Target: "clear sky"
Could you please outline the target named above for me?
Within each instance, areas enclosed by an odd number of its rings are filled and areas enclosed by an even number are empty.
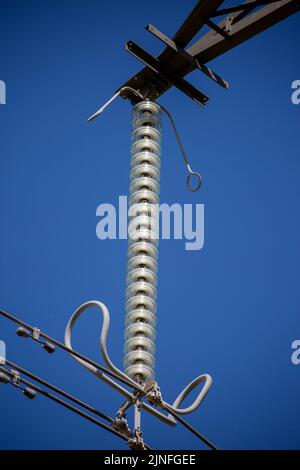
[[[201,251],[185,251],[184,241],[162,241],[160,245],[157,356],[157,376],[166,400],[171,402],[189,381],[205,371],[213,376],[213,386],[203,405],[188,420],[223,449],[300,448],[300,367],[291,363],[291,342],[300,338],[299,241],[300,166],[299,139],[300,106],[291,103],[291,82],[300,78],[299,55],[300,17],[299,13],[214,61],[211,66],[231,83],[230,91],[225,91],[196,71],[188,78],[212,98],[205,111],[173,88],[159,100],[173,114],[192,165],[202,173],[204,183],[200,192],[194,194],[186,192],[184,166],[168,122],[164,119],[161,195],[162,202],[201,203],[205,205],[205,245]],[[142,3],[136,0],[108,2],[92,0],[0,0],[0,78],[7,84],[7,105],[0,105],[0,203],[1,225],[0,237],[1,263],[0,306],[61,340],[70,314],[82,301],[101,299],[111,311],[111,329],[108,345],[111,356],[118,365],[122,364],[126,254],[127,242],[123,240],[100,241],[96,236],[96,207],[102,203],[117,203],[119,195],[127,195],[130,149],[130,104],[121,99],[91,125],[85,119],[111,97],[115,90],[141,67],[124,49],[125,42],[131,38],[153,53],[159,53],[163,46],[142,28],[150,22],[171,36],[194,5],[194,0]],[[123,442],[40,396],[31,402],[9,386],[0,386],[1,424],[1,449],[103,449],[124,448]],[[0,338],[6,342],[8,358],[112,415],[121,403],[120,396],[106,387],[62,352],[50,356],[35,344],[15,337],[13,324],[0,317]],[[153,448],[205,448],[183,428],[170,429],[151,417],[144,416],[145,437]],[[99,361],[98,338],[101,324],[96,312],[91,311],[80,323],[73,342],[77,349]]]

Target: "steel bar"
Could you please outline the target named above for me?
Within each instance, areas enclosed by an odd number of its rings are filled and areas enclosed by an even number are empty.
[[[204,37],[199,40],[192,46],[188,50],[188,52],[199,60],[203,60],[205,63],[232,49],[234,47],[248,40],[296,12],[300,9],[300,0],[282,0],[262,8],[232,25],[231,36],[231,40],[229,41],[212,34],[207,33]],[[222,28],[225,24],[226,20],[224,20],[218,25]]]
[[[223,29],[218,25],[213,22],[209,19],[206,19],[205,22],[205,24],[215,31],[217,33],[223,37],[224,38],[228,40],[230,40],[231,36]]]
[[[255,0],[257,1],[252,1],[235,6],[221,9],[216,11],[208,16],[210,17],[208,18],[212,18],[232,14],[230,13],[238,12],[251,8],[252,10],[260,6],[275,3],[282,0]]]
[[[161,77],[167,82],[171,85],[173,85],[189,97],[202,106],[206,106],[205,105],[208,100],[208,97],[194,87],[194,86],[187,82],[182,78],[176,76],[176,72],[160,60],[154,57],[132,41],[129,41],[126,45],[126,50],[129,52],[149,67],[160,77]]]
[[[184,49],[180,48],[173,40],[167,37],[164,33],[160,32],[157,28],[150,24],[146,26],[146,30],[148,31],[161,41],[167,46],[172,49],[176,52],[184,57],[189,63],[193,65],[206,75],[211,79],[224,88],[229,89],[229,83],[216,73],[208,67],[198,61],[192,56]]]
[[[190,14],[186,19],[179,29],[174,35],[173,40],[177,45],[183,48],[188,45],[188,44],[201,29],[205,24],[204,19],[210,17],[225,0],[200,0],[196,5]]]
[[[249,14],[253,11],[253,9],[252,7],[248,7],[246,6],[244,10],[242,12],[234,14],[234,16],[235,17],[231,16],[232,20],[232,25],[240,21]]]
[[[194,37],[201,29],[205,25],[203,18],[207,17],[217,9],[225,0],[200,0],[172,38],[177,45],[182,48],[186,47]],[[171,49],[166,49],[159,57],[159,59],[172,66],[176,61],[176,54]],[[140,87],[140,84],[140,73],[130,80],[132,88],[141,90],[142,92],[149,88],[147,83],[144,88],[144,80]],[[163,89],[165,86],[168,90],[168,84],[161,83],[161,81],[158,76],[154,74],[152,70],[147,67],[145,70],[150,73],[152,77],[151,81],[160,84]],[[150,98],[153,99],[157,98],[154,93]]]
[[[231,39],[230,41],[218,35],[213,31],[207,33],[186,50],[188,53],[196,58],[200,63],[204,64],[216,58],[267,29],[299,11],[300,7],[300,0],[281,0],[266,6],[254,12],[233,24],[230,33]],[[155,91],[149,98],[156,99],[169,89],[171,85],[164,83],[158,81],[155,73],[149,67],[145,67],[127,82],[126,85],[142,91],[152,86]],[[183,77],[197,68],[185,60],[185,58],[173,52],[173,55],[166,55],[167,51],[165,51],[157,58],[164,60],[169,64],[168,60],[170,59],[173,67],[181,77]],[[226,18],[217,24],[221,28],[226,26]],[[238,17],[239,13],[232,13],[233,17]],[[175,41],[178,45],[182,46],[179,42]]]

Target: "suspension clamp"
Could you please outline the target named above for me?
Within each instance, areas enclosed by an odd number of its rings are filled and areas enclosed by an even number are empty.
[[[36,327],[35,326],[32,333],[32,337],[33,339],[38,341],[40,336],[40,329],[39,329]]]
[[[146,450],[146,449],[142,435],[142,433],[140,430],[136,429],[133,434],[133,437],[127,441],[128,446],[132,449],[135,450]]]
[[[117,416],[115,420],[112,424],[113,429],[117,430],[118,431],[122,434],[129,438],[130,438],[134,435],[133,434],[128,424],[128,422],[126,418],[125,419],[125,415],[123,416],[118,416],[118,413]]]
[[[154,405],[158,407],[162,407],[163,405],[163,401],[162,394],[160,388],[157,383],[158,382],[152,381],[147,383],[146,383],[144,388],[145,392],[145,397],[149,402],[149,403]]]
[[[136,403],[138,399],[139,399],[138,394],[134,394],[134,396],[130,399],[125,401],[120,407],[117,413],[115,421],[112,423],[112,427],[123,434],[124,435],[129,438],[132,438],[133,434],[128,424],[128,422],[126,418],[126,411]]]

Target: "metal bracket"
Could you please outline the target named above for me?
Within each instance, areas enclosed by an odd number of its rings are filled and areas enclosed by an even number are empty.
[[[112,424],[113,428],[118,430],[128,438],[132,438],[134,434],[131,430],[128,424],[128,422],[126,418],[126,411],[133,406],[141,408],[140,396],[140,392],[135,392],[133,398],[125,401],[120,407],[117,413],[115,421]]]
[[[209,19],[205,19],[205,24],[215,31],[217,33],[224,37],[225,39],[230,40],[231,38],[231,36],[223,29],[218,25],[213,22]]]
[[[13,384],[17,386],[19,385],[20,381],[20,376],[19,372],[15,370],[9,369],[9,372],[13,374],[12,381]]]
[[[35,326],[32,333],[32,337],[33,339],[38,341],[40,336],[40,329],[39,329],[36,327]]]
[[[153,56],[132,41],[129,41],[126,45],[126,50],[146,65],[152,70],[161,78],[169,84],[174,86],[177,88],[204,108],[209,98],[207,96],[184,79],[180,77],[167,65],[161,61],[157,58]]]
[[[135,392],[133,398],[125,401],[120,407],[117,413],[117,419],[119,419],[126,416],[126,411],[135,404],[139,401],[140,397],[139,398],[140,393],[139,392]]]
[[[232,29],[232,26],[234,18],[233,16],[228,16],[226,20],[225,27],[225,31],[228,33],[230,33]]]
[[[158,382],[153,381],[152,382],[148,382],[145,386],[145,394],[146,392],[145,398],[152,404],[159,407],[162,407],[163,403],[162,393],[161,392],[160,388],[157,383]]]
[[[212,71],[209,67],[199,62],[196,58],[192,56],[184,49],[179,47],[172,39],[168,38],[165,34],[160,31],[153,25],[150,24],[146,26],[146,30],[152,34],[175,52],[179,54],[183,57],[191,64],[211,79],[224,88],[227,89],[229,88],[229,83],[216,73]]]
[[[6,362],[6,346],[4,341],[0,340],[0,366],[4,365]]]
[[[127,441],[128,444],[131,449],[136,450],[146,450],[146,449],[142,435],[142,433],[141,431],[136,429],[133,434],[133,437]]]
[[[115,420],[112,424],[112,427],[127,437],[130,438],[134,435],[133,434],[128,424],[128,422],[126,418],[124,416],[120,417],[117,416]]]

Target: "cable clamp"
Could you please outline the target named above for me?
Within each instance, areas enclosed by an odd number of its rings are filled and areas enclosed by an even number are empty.
[[[36,327],[34,327],[32,334],[32,338],[35,340],[39,340],[40,334],[40,329],[39,329]]]
[[[6,362],[6,345],[4,341],[0,340],[0,366],[4,365]]]
[[[140,430],[136,429],[133,434],[133,437],[127,441],[128,446],[133,450],[146,450],[145,444],[142,436],[142,432]]]
[[[19,385],[20,381],[20,376],[19,372],[15,370],[9,369],[9,371],[12,375],[13,373],[12,382],[13,384],[17,386]]]
[[[233,16],[229,16],[226,18],[225,27],[225,31],[226,33],[230,33],[232,29],[232,25],[234,18]]]
[[[130,438],[134,435],[133,434],[128,424],[128,422],[125,416],[118,416],[118,414],[115,420],[112,424],[113,429],[114,429],[118,431],[122,434],[129,438]]]
[[[162,393],[161,392],[160,388],[157,383],[158,382],[152,381],[147,383],[146,383],[144,388],[145,392],[145,398],[152,404],[159,407],[162,407],[163,403]]]

